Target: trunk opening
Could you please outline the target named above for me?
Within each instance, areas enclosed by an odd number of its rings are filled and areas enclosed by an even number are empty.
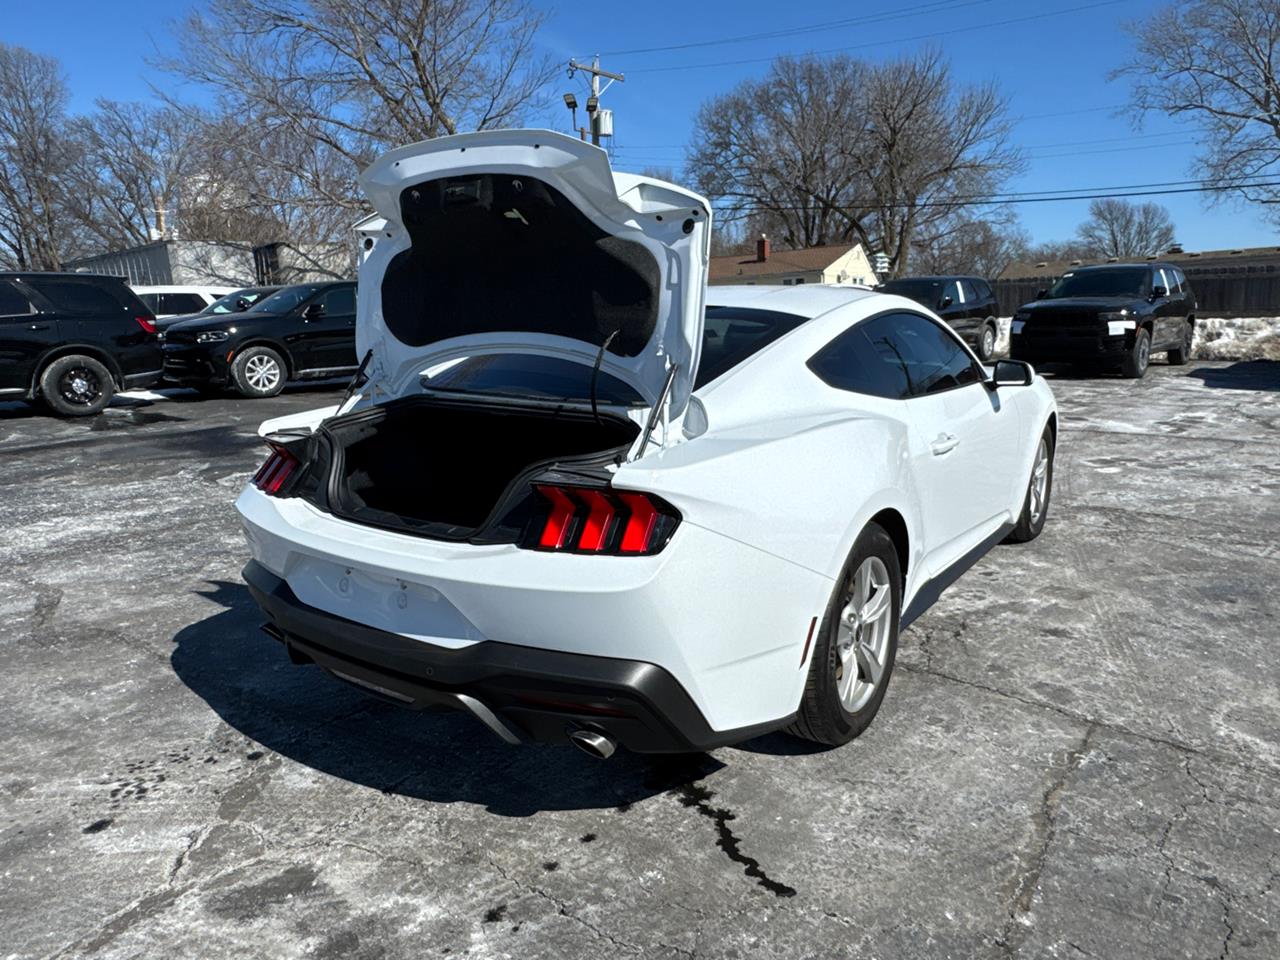
[[[520,509],[533,497],[529,483],[511,484],[531,468],[567,460],[599,459],[602,463],[628,448],[641,428],[632,421],[602,412],[598,424],[588,412],[565,407],[544,409],[417,397],[396,402],[332,422],[324,427],[332,445],[334,475],[330,488],[330,506],[336,515],[356,522],[444,539],[463,540],[476,535],[501,505],[502,524],[513,530],[495,537],[495,542],[516,538],[521,520]]]

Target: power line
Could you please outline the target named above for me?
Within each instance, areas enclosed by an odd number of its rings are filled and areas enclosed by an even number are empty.
[[[994,2],[994,0],[933,0],[916,6],[801,26],[730,37],[668,45],[604,52],[604,56],[621,56],[699,48],[780,38],[830,30],[851,26],[895,20]]]
[[[1051,196],[1012,198],[1008,197],[994,197],[985,199],[927,201],[912,203],[892,203],[880,206],[898,210],[939,208],[958,209],[968,207],[1016,205],[1038,203],[1187,194],[1223,192],[1236,190],[1280,187],[1280,181],[1222,185],[1206,185],[1177,189],[1144,190],[1067,196]],[[802,211],[814,208],[789,205],[779,206],[768,206],[754,205],[744,208],[744,212],[767,212],[781,210]]]
[[[892,44],[932,39],[981,30],[987,31],[995,27],[1013,25],[1130,2],[1130,0],[1098,0],[1098,2],[1002,20],[985,22],[980,24],[895,39],[875,41],[842,47],[811,51],[809,55],[823,55]],[[629,73],[651,73],[713,68],[775,61],[779,55],[772,56],[680,65],[676,66],[629,68]]]

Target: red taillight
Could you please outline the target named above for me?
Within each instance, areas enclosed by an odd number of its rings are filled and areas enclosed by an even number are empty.
[[[152,334],[157,333],[157,328],[153,320],[147,317],[141,316],[136,316],[135,320],[145,333]]]
[[[271,454],[254,476],[252,483],[268,495],[277,496],[300,464],[299,460],[285,449],[273,446]]]
[[[643,493],[615,491],[608,489],[537,484],[534,489],[545,501],[546,509],[539,517],[529,540],[524,544],[543,550],[611,555],[645,555],[660,552],[681,520],[675,509],[654,497]]]

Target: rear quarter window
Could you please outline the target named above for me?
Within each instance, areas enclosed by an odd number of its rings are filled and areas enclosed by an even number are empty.
[[[810,359],[807,365],[815,374],[831,387],[856,393],[888,399],[904,399],[910,395],[910,384],[899,357],[878,348],[868,336],[865,324],[858,324],[839,335]]]
[[[702,349],[694,389],[711,382],[762,349],[805,322],[806,318],[781,312],[732,307],[710,306],[706,309]]]
[[[80,315],[99,315],[114,318],[121,314],[130,312],[141,306],[134,295],[121,283],[98,283],[83,281],[46,278],[35,278],[24,281],[47,300],[58,312]]]

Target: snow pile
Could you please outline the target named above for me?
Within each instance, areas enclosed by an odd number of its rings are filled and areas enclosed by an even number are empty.
[[[1217,318],[1197,319],[1193,356],[1198,359],[1223,360],[1246,360],[1261,359],[1280,360],[1280,317],[1267,318],[1247,318],[1229,319]]]

